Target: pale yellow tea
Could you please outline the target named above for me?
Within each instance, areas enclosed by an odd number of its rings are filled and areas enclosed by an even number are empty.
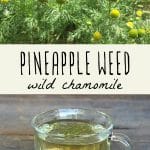
[[[39,133],[35,135],[35,149],[38,150],[110,150],[110,145],[108,141],[108,133],[106,129],[101,125],[94,123],[80,121],[74,120],[58,120],[60,121],[52,122],[48,122],[39,126],[38,131],[39,129]]]

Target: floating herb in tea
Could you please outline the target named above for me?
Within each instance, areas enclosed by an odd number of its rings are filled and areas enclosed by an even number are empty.
[[[36,150],[109,150],[109,143],[107,139],[108,135],[105,128],[101,125],[94,123],[80,121],[74,120],[58,120],[60,121],[52,122],[48,122],[44,124],[42,124],[39,128],[39,132],[35,137],[35,144]]]

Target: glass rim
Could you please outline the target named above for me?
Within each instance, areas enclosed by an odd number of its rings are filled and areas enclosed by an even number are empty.
[[[37,133],[42,134],[44,133],[40,130],[39,129],[38,125],[37,127],[36,124],[36,122],[35,124],[37,118],[45,114],[54,112],[60,110],[68,110],[66,109],[70,110],[68,109],[73,110],[82,110],[87,111],[91,111],[94,109],[87,108],[71,107],[65,107],[61,108],[57,108],[51,109],[47,111],[45,111],[34,116],[31,122],[31,124],[33,128]],[[111,131],[109,130],[113,129],[113,125],[111,117],[107,114],[99,110],[97,110],[94,112],[100,115],[105,117],[110,123],[109,127],[105,128],[105,131]],[[99,132],[95,133],[94,133],[82,135],[76,135],[73,137],[77,137],[80,138],[78,137],[86,138],[99,135]],[[50,134],[51,137],[56,138],[65,138],[65,135],[63,134]]]

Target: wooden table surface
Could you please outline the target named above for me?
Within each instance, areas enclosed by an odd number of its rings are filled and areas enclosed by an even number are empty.
[[[115,126],[115,132],[121,132],[127,134],[131,139],[133,147],[133,150],[150,150],[150,96],[90,96],[61,96],[39,95],[16,95],[18,96],[12,95],[0,95],[0,150],[33,150],[33,131],[30,123],[33,116],[40,112],[48,110],[52,108],[62,107],[66,106],[67,107],[73,106],[76,107],[80,107],[98,109],[109,114],[113,118]]]

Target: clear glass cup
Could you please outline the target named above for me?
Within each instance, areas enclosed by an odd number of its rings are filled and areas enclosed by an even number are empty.
[[[125,135],[120,133],[114,134],[113,133],[113,126],[111,118],[106,114],[102,112],[94,110],[87,109],[73,108],[59,108],[61,109],[56,109],[45,112],[38,115],[34,117],[32,121],[32,125],[35,131],[34,141],[35,145],[35,150],[112,150],[116,150],[116,147],[111,146],[114,145],[111,143],[115,143],[119,145],[119,149],[117,146],[117,150],[131,150],[131,146],[129,138]],[[92,125],[92,129],[96,129],[95,132],[91,133],[78,134],[77,136],[76,132],[73,136],[67,138],[65,134],[55,133],[50,133],[51,127],[46,123],[51,122],[55,122],[59,121],[75,121],[72,125],[79,121],[91,123],[90,124],[94,125],[94,128]],[[41,129],[41,127],[44,123],[44,128]],[[84,132],[84,126],[82,126]],[[67,130],[67,125],[65,129]],[[99,128],[102,127],[104,128]],[[67,133],[68,134],[69,130]]]

